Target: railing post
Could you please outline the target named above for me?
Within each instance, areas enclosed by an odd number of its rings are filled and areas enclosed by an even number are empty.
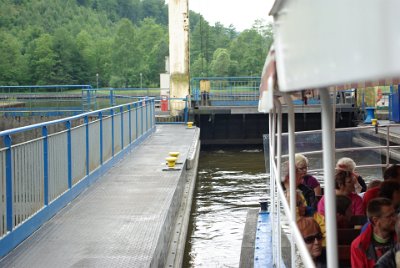
[[[334,140],[335,130],[333,127],[332,110],[332,106],[330,102],[329,92],[328,89],[320,89],[319,92],[321,99],[322,115],[321,119],[322,129],[322,140],[324,176],[325,190],[324,194],[325,198],[325,211],[330,211],[326,215],[325,221],[326,223],[326,227],[327,263],[329,268],[338,267],[337,235],[336,211],[335,198],[335,182],[330,178],[334,178],[335,152],[335,146],[332,140]]]
[[[146,116],[145,115],[146,119],[146,133],[148,130],[148,101],[147,96],[144,102],[145,106]]]
[[[123,116],[123,107],[120,107],[121,121],[121,138],[120,136],[121,140],[121,151],[124,147],[124,131]]]
[[[155,120],[154,115],[155,104],[155,100],[154,98],[149,102],[151,103],[150,110],[150,117],[151,129],[154,125],[154,118]]]
[[[293,103],[291,96],[286,93],[283,96],[288,108],[288,138],[289,160],[289,183],[290,203],[291,217],[294,222],[296,222],[296,195],[295,160],[295,123]],[[295,257],[294,236],[293,232],[291,232],[291,267],[295,267]]]
[[[135,121],[135,131],[136,135],[135,136],[135,140],[138,139],[138,132],[139,134],[138,129],[138,102],[136,102],[135,104],[134,102],[135,116],[136,120]]]
[[[68,188],[71,189],[72,187],[72,150],[71,131],[71,121],[66,121],[65,124],[65,126],[67,130],[67,157],[68,181]]]
[[[43,164],[44,178],[43,176],[44,182],[44,206],[47,206],[48,204],[49,191],[48,188],[48,131],[47,126],[43,126],[42,128],[43,144]]]
[[[133,143],[132,142],[132,130],[131,117],[132,119],[131,110],[131,106],[130,103],[127,107],[128,111],[128,119],[129,123],[128,121],[129,131],[129,144]]]
[[[88,116],[85,116],[84,119],[86,134],[86,175],[89,175],[90,165],[90,157],[89,152],[90,154],[89,147],[89,120]]]
[[[14,220],[13,213],[13,190],[12,169],[12,151],[11,153],[12,140],[10,135],[6,135],[5,137],[4,135],[4,144],[6,148],[7,146],[6,153],[6,225],[7,231],[11,232],[13,228],[13,218]]]
[[[187,94],[185,101],[184,116],[184,123],[186,124],[188,121],[188,103],[189,99]]]
[[[390,125],[387,125],[386,128],[387,128],[386,139],[386,148],[387,146],[386,155],[386,168],[390,167],[389,166],[390,160]]]
[[[112,151],[112,155],[114,158],[114,110],[112,109],[110,110],[111,120],[111,135]]]
[[[144,101],[142,101],[141,104],[141,135],[143,135],[144,131],[144,123],[143,125],[144,117]]]
[[[100,134],[99,132],[100,138],[99,136],[100,140],[99,142],[100,150],[100,164],[103,165],[103,116],[102,112],[99,112],[98,117],[99,117],[100,129]]]

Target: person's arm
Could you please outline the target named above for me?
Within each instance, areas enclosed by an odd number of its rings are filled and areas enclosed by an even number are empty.
[[[319,184],[318,186],[313,189],[315,193],[316,196],[320,196],[321,194],[321,188]]]
[[[365,182],[361,176],[359,176],[358,175],[357,180],[359,184],[362,188],[361,187],[361,192],[366,192],[367,188],[367,186]]]
[[[323,196],[318,203],[317,208],[318,213],[320,213],[322,215],[326,214],[324,212],[324,196]]]

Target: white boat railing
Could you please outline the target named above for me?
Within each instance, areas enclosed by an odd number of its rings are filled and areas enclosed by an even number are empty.
[[[279,100],[275,98],[273,111],[269,113],[269,160],[270,178],[271,218],[273,229],[272,233],[273,253],[273,262],[276,267],[281,267],[282,261],[282,252],[281,231],[283,221],[290,226],[291,260],[291,267],[296,267],[296,248],[305,267],[314,267],[314,263],[307,249],[302,236],[297,228],[296,217],[295,164],[294,156],[296,151],[295,134],[322,135],[322,150],[305,151],[297,150],[308,157],[315,155],[323,160],[323,169],[317,168],[309,169],[309,173],[322,171],[325,197],[326,214],[327,262],[330,267],[338,267],[335,195],[335,187],[333,178],[334,174],[335,161],[339,158],[353,152],[371,155],[370,151],[376,154],[373,158],[374,164],[370,160],[357,163],[357,170],[368,170],[363,175],[369,174],[372,168],[378,169],[382,177],[382,169],[388,167],[393,156],[397,154],[400,162],[400,145],[391,144],[391,129],[399,128],[399,142],[400,140],[400,124],[382,124],[377,127],[371,126],[366,126],[338,129],[333,128],[332,107],[327,90],[321,90],[320,94],[323,96],[325,104],[322,108],[322,130],[294,132],[294,114],[289,95],[284,94],[285,102],[291,104],[287,107],[288,115],[288,133],[282,133],[282,106]],[[358,148],[352,143],[347,147],[335,148],[336,134],[344,136],[348,133],[352,140],[361,138],[353,134],[359,132],[363,135],[367,134],[371,137],[364,137],[362,144]],[[281,184],[282,172],[282,162],[288,158],[290,185],[290,206],[287,201]],[[288,154],[282,155],[282,148],[287,135]],[[281,208],[283,210],[286,220],[282,221]],[[377,139],[373,142],[368,142],[369,139]]]

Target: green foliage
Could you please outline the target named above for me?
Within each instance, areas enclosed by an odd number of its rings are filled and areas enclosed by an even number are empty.
[[[165,72],[165,58],[168,54],[168,8],[164,0],[0,0],[0,85],[73,84],[90,84],[95,87],[98,79],[99,87],[140,87],[140,73],[142,75],[143,86],[159,86],[159,73]],[[255,21],[253,28],[240,33],[232,26],[226,27],[219,23],[212,27],[200,14],[190,11],[190,44],[191,76],[223,76],[259,74],[268,48],[272,41],[271,27],[263,21]]]

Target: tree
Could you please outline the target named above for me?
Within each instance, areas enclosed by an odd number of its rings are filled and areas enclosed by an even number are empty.
[[[231,61],[229,53],[227,49],[219,48],[214,52],[213,59],[211,63],[210,68],[213,74],[213,75],[217,76],[221,76],[221,77],[230,75],[229,74],[229,68],[231,64]]]
[[[192,77],[204,77],[208,76],[208,65],[205,59],[200,55],[199,55],[192,65],[190,70],[191,76]]]
[[[122,19],[119,23],[117,29],[117,33],[113,43],[112,60],[112,78],[110,82],[112,87],[132,87],[138,85],[141,62],[141,54],[139,49],[137,45],[136,35],[136,31],[133,25],[130,20],[126,19]]]
[[[30,54],[30,67],[32,75],[33,80],[31,84],[52,84],[56,81],[54,69],[56,64],[56,56],[52,48],[53,44],[53,38],[48,34],[42,34],[40,37],[34,40],[32,46],[32,50]]]
[[[246,30],[240,33],[238,37],[231,43],[230,52],[231,52],[232,60],[238,61],[238,75],[243,76],[247,76],[255,74],[260,74],[262,69],[267,52],[268,48],[268,45],[265,39],[255,30],[251,29],[252,30]]]
[[[0,32],[0,85],[17,85],[21,82],[24,69],[24,65],[26,65],[24,58],[20,51],[21,45],[17,39],[8,33]]]

